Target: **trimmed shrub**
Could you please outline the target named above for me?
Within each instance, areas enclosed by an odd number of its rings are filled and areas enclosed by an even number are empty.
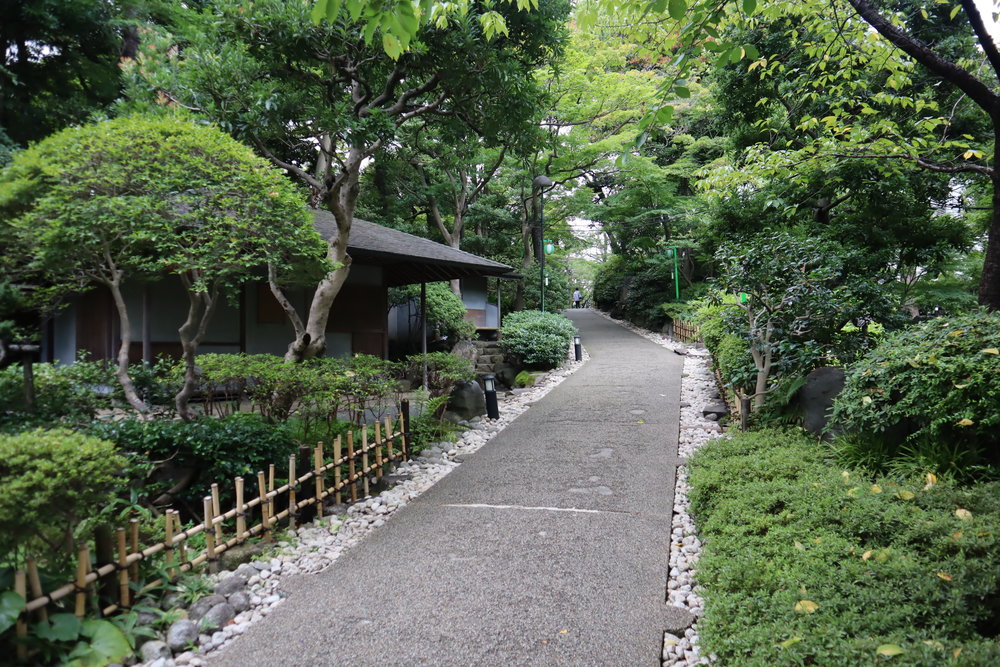
[[[423,365],[426,358],[428,389],[431,399],[447,395],[459,383],[473,380],[476,376],[472,363],[468,360],[453,354],[444,352],[434,352],[426,355],[418,354],[407,357],[405,361],[409,373],[422,378]]]
[[[938,318],[890,335],[870,353],[849,368],[845,388],[835,402],[832,424],[852,438],[868,441],[873,449],[882,451],[886,460],[900,456],[921,459],[924,466],[940,473],[954,473],[962,476],[972,473],[999,474],[1000,463],[1000,315],[982,312],[959,317]]]
[[[568,348],[577,329],[569,319],[561,315],[536,311],[520,311],[507,316],[500,331],[500,344],[505,354],[519,364],[528,368],[549,369],[556,367],[566,359]]]
[[[9,554],[19,547],[29,547],[43,541],[51,545],[61,544],[65,536],[81,518],[95,514],[114,497],[118,474],[126,464],[126,459],[119,454],[112,442],[62,428],[48,430],[39,429],[14,435],[0,435],[0,518],[0,553]]]
[[[950,664],[960,653],[960,664],[1000,664],[997,612],[1000,607],[996,564],[1000,558],[1000,483],[962,487],[932,478],[918,478],[902,483],[829,466],[818,443],[796,432],[771,430],[737,435],[707,444],[691,462],[692,509],[704,544],[696,576],[705,593],[705,614],[700,624],[703,653],[716,653],[720,664],[749,665],[879,665],[885,652],[896,653],[894,665]]]

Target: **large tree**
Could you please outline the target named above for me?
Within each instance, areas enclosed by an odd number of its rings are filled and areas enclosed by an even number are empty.
[[[281,278],[273,271],[271,286],[297,332],[285,358],[296,360],[323,354],[331,306],[349,272],[350,260],[347,249],[363,165],[393,141],[399,128],[417,118],[440,115],[458,119],[489,134],[501,115],[504,123],[530,118],[531,106],[519,104],[533,85],[530,74],[538,62],[557,56],[568,4],[548,1],[536,11],[522,12],[503,5],[506,33],[488,40],[490,21],[480,21],[477,14],[497,14],[476,6],[439,24],[423,26],[403,53],[371,43],[375,29],[366,16],[340,14],[334,21],[313,22],[308,4],[269,0],[254,3],[251,11],[235,0],[219,0],[193,22],[195,29],[186,35],[149,43],[129,71],[136,76],[130,94],[133,100],[154,99],[165,105],[182,105],[212,119],[309,186],[313,203],[329,208],[337,223],[337,232],[329,241],[327,259],[333,268],[318,284],[307,314],[303,318],[283,296]],[[394,20],[410,23],[404,12]]]
[[[64,296],[100,285],[109,290],[117,311],[119,339],[116,374],[132,407],[142,412],[147,408],[135,390],[128,372],[132,327],[124,292],[125,285],[172,275],[181,281],[188,304],[187,317],[178,329],[185,365],[185,383],[175,402],[181,417],[189,417],[187,402],[196,383],[195,354],[220,299],[237,295],[241,285],[254,277],[268,264],[288,268],[297,260],[318,262],[323,255],[322,243],[305,208],[301,192],[274,167],[219,130],[181,118],[125,118],[64,130],[22,151],[0,175],[0,238],[9,250],[3,258],[5,272],[39,287],[31,294],[40,310],[55,309]]]

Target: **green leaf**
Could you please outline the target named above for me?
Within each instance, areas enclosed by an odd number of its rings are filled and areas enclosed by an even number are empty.
[[[957,6],[953,7],[949,15],[949,19],[954,19],[958,13],[961,9],[961,5],[955,5]]]
[[[751,44],[745,44],[743,48],[747,57],[752,60],[757,60],[760,56],[759,50],[755,46]]]
[[[20,614],[26,606],[26,601],[22,596],[12,591],[6,591],[0,594],[0,633],[4,632],[15,624]]]
[[[899,646],[895,644],[882,644],[876,649],[876,653],[881,656],[890,657],[896,656],[904,653],[904,650]]]
[[[53,614],[48,621],[42,622],[36,625],[34,629],[37,636],[43,640],[52,641],[73,641],[80,635],[81,627],[81,622],[74,614],[68,613]]]
[[[94,651],[101,655],[106,660],[101,665],[122,660],[132,652],[127,638],[119,628],[109,621],[97,619],[83,621],[82,625],[81,634],[90,639],[90,644]]]
[[[682,86],[675,86],[674,90],[676,95],[681,98],[690,98],[691,94],[690,90],[686,87]]]
[[[662,14],[666,10],[667,6],[667,0],[654,0],[650,5],[650,9],[653,13]]]
[[[756,11],[757,7],[757,0],[743,0],[742,6],[744,13],[748,15],[752,15]]]
[[[671,18],[679,21],[683,19],[687,9],[687,4],[685,0],[669,0],[668,5],[668,11]]]
[[[319,24],[324,17],[326,16],[328,0],[316,0],[311,12],[311,19],[314,24]]]

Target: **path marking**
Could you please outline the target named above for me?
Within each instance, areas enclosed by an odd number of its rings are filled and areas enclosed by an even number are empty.
[[[504,505],[482,504],[446,504],[442,506],[449,507],[484,508],[493,509],[513,509],[518,510],[541,511],[580,513],[596,514],[605,513],[600,510],[575,508],[565,508],[538,506]]]

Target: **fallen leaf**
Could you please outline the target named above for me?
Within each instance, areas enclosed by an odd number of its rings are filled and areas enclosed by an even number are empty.
[[[938,480],[937,476],[933,473],[927,473],[925,477],[926,484],[929,486],[936,484]]]
[[[968,521],[972,520],[973,516],[969,510],[961,508],[957,508],[955,512],[956,517],[963,521]]]
[[[858,487],[853,487],[850,489],[846,491],[847,495],[851,497],[856,497],[856,494],[858,490]]]
[[[999,355],[1000,355],[1000,349],[996,348],[987,348],[980,351],[984,354]]]
[[[809,600],[801,600],[794,605],[794,611],[804,614],[811,614],[817,611],[819,606],[817,603]]]
[[[892,657],[904,653],[904,650],[900,646],[893,644],[882,644],[877,648],[876,653],[886,657]]]
[[[882,487],[877,484],[873,484],[870,489],[870,493],[873,494],[879,494],[883,491]]]
[[[912,500],[915,498],[915,494],[912,492],[907,490],[903,490],[896,494],[897,498],[906,501]]]
[[[969,386],[969,384],[968,383],[964,384],[953,383],[956,389],[963,389]]]
[[[963,537],[965,535],[961,532],[959,531],[955,531],[951,536],[952,541],[957,541]]]
[[[559,634],[568,634],[569,632],[569,630],[567,629],[563,629],[559,631]]]
[[[891,550],[887,548],[886,549],[882,549],[875,553],[875,561],[882,563],[886,562],[890,559],[891,555]]]
[[[942,643],[938,641],[934,640],[924,640],[922,643],[933,648],[940,649],[944,648]]]
[[[802,641],[803,637],[796,636],[788,639],[784,641],[779,644],[782,648],[788,648],[793,645]]]
[[[864,553],[861,557],[864,561],[868,561],[872,556],[873,552],[869,550]]]
[[[862,396],[862,402],[864,405],[868,405],[872,403],[872,398],[868,396],[864,396],[863,398]]]
[[[847,471],[843,471],[841,475],[844,483],[848,483],[850,479],[850,473]]]
[[[990,531],[981,531],[977,533],[977,537],[983,537],[988,536],[990,535]]]
[[[935,574],[940,578],[945,581],[953,581],[953,577],[950,575],[946,573],[942,572],[939,572]]]
[[[972,419],[964,418],[955,423],[958,426],[966,427],[969,426],[974,425],[975,422]]]
[[[965,332],[963,331],[965,330],[955,330],[950,333],[949,336],[952,337],[959,335]]]
[[[797,550],[804,551],[805,551],[805,548],[803,544],[798,541],[794,541],[794,546]]]
[[[817,545],[821,543],[822,539],[823,538],[816,538],[811,542],[815,545]]]
[[[963,649],[960,647],[954,650],[952,654],[954,659],[957,659],[960,654],[961,654]]]

